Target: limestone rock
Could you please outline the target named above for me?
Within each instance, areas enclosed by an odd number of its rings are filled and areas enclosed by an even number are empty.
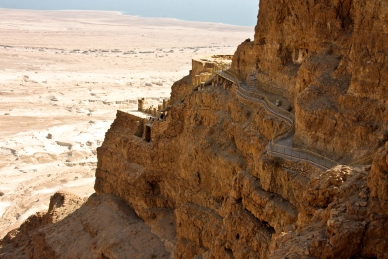
[[[388,258],[388,180],[387,85],[386,70],[388,2],[381,0],[316,0],[261,0],[254,41],[247,40],[239,46],[233,58],[232,71],[241,82],[220,82],[215,79],[209,84],[193,88],[194,77],[208,69],[202,62],[194,63],[192,73],[172,85],[171,102],[165,120],[150,123],[136,116],[119,111],[101,146],[97,150],[98,162],[96,172],[95,193],[84,203],[78,198],[61,194],[54,196],[48,213],[34,215],[18,229],[10,232],[0,243],[1,258],[125,258],[129,254],[134,258],[227,258],[232,259],[265,258]],[[291,122],[270,110],[264,97],[254,98],[255,89],[276,96],[275,100],[288,101],[295,112],[295,137],[280,139],[292,152],[281,156],[270,150],[278,136],[289,132]],[[317,158],[328,157],[342,163],[324,171],[316,162],[293,155],[291,146],[304,148],[306,153],[317,152]],[[250,84],[245,89],[237,89],[244,83]],[[249,96],[244,98],[240,91],[245,91]]]
[[[293,101],[297,118],[295,144],[316,151],[341,162],[348,163],[370,156],[388,139],[387,93],[388,81],[385,76],[387,69],[386,54],[387,50],[386,22],[384,18],[388,11],[387,1],[378,0],[374,1],[358,0],[334,1],[312,1],[302,0],[289,1],[277,0],[273,1],[265,0],[260,2],[260,11],[256,28],[254,42],[243,42],[235,53],[232,67],[239,75],[241,79],[245,79],[253,72],[257,80],[257,85],[267,90],[284,96]]]
[[[120,258],[169,258],[169,254],[158,237],[137,217],[133,210],[117,198],[110,195],[99,196],[93,195],[86,201],[70,194],[64,193],[56,193],[51,199],[48,213],[38,213],[27,220],[20,228],[9,233],[0,243],[0,254],[2,258]]]

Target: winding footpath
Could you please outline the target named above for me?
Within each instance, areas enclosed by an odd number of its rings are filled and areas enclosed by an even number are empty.
[[[290,128],[285,132],[279,134],[270,141],[266,148],[268,153],[274,156],[283,158],[289,160],[306,162],[322,170],[326,170],[340,164],[336,162],[320,155],[307,150],[294,148],[291,146],[295,131],[295,116],[291,113],[277,106],[271,102],[269,100],[266,96],[255,89],[242,83],[234,76],[224,71],[219,71],[215,74],[237,86],[237,96],[242,99],[260,104],[265,108],[267,112],[285,122],[289,124]]]

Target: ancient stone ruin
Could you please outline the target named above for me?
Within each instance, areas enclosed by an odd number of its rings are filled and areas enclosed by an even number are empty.
[[[163,99],[162,103],[158,104],[157,107],[157,108],[152,105],[147,108],[146,99],[144,98],[142,98],[138,100],[138,111],[152,116],[153,118],[162,119],[166,117],[167,115],[167,111],[169,107],[171,101]]]
[[[209,58],[194,59],[190,74],[173,84],[170,101],[155,111],[165,113],[162,120],[151,120],[120,111],[97,152],[98,158],[94,195],[85,202],[69,194],[59,193],[53,197],[48,212],[33,215],[18,229],[11,232],[0,242],[2,258],[224,258],[228,259],[263,258],[388,258],[388,98],[387,61],[388,45],[387,26],[388,2],[379,0],[312,1],[292,0],[261,0],[254,40],[246,40],[237,49],[230,65],[218,66]],[[142,98],[138,104],[139,111],[151,113]]]

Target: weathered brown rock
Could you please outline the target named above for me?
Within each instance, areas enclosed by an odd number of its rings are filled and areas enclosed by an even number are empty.
[[[370,214],[369,207],[367,181],[368,169],[362,170],[340,165],[323,173],[309,164],[293,162],[265,155],[265,146],[276,128],[287,126],[273,117],[275,123],[265,124],[268,114],[262,105],[236,99],[235,91],[229,91],[222,88],[209,86],[202,91],[189,94],[183,103],[174,105],[166,122],[155,122],[152,142],[147,143],[127,131],[121,123],[123,114],[118,112],[118,118],[106,136],[105,142],[99,150],[99,168],[97,172],[96,191],[100,193],[112,193],[127,201],[146,222],[150,222],[161,213],[175,213],[176,241],[174,248],[174,258],[193,258],[198,255],[207,258],[297,258],[348,258],[365,254],[361,244],[366,244],[365,236]],[[376,236],[369,235],[368,241],[373,243],[386,237],[380,233]],[[385,258],[375,250],[369,257],[377,256]]]
[[[92,258],[100,259],[111,258],[168,258],[169,254],[166,250],[161,240],[156,235],[151,233],[150,228],[146,226],[142,220],[137,217],[133,210],[117,198],[111,195],[98,196],[93,194],[87,201],[68,193],[56,193],[51,199],[48,213],[39,213],[29,218],[20,228],[9,233],[0,243],[0,257],[12,259],[19,258]]]
[[[191,92],[193,88],[194,88],[192,84],[191,78],[190,76],[186,76],[173,84],[170,99],[172,103],[174,103],[182,100],[187,94]]]
[[[388,91],[386,74],[387,68],[386,22],[385,18],[388,11],[387,1],[378,0],[374,1],[356,0],[334,1],[314,1],[300,0],[290,1],[277,0],[273,1],[260,1],[260,9],[254,42],[245,42],[237,49],[232,68],[244,79],[252,72],[256,72],[257,84],[261,87],[289,98],[294,102],[297,117],[295,145],[305,147],[346,163],[361,159],[374,153],[388,138],[388,115],[386,102]]]
[[[370,193],[364,192],[360,192],[360,197],[366,197],[369,195],[368,217],[370,221],[368,225],[364,239],[365,245],[364,253],[366,257],[377,254],[379,258],[388,258],[388,232],[386,231],[388,228],[388,141],[384,147],[380,149],[377,153],[369,176],[367,185]]]
[[[387,2],[380,0],[307,1],[262,0],[254,42],[246,41],[239,46],[233,59],[232,69],[241,81],[255,82],[251,75],[256,78],[258,87],[289,99],[295,109],[295,133],[293,145],[305,148],[349,165],[338,165],[325,171],[301,159],[280,157],[268,151],[268,145],[279,133],[288,131],[290,123],[270,112],[263,102],[241,97],[238,93],[236,81],[231,87],[218,81],[194,90],[192,76],[206,70],[206,66],[197,65],[193,73],[174,84],[171,95],[172,103],[166,119],[149,124],[132,115],[119,112],[98,152],[98,163],[95,186],[96,193],[83,205],[75,198],[69,199],[69,216],[60,214],[63,194],[54,198],[48,214],[39,214],[30,218],[20,229],[9,233],[2,241],[0,251],[5,258],[11,258],[10,249],[15,249],[15,258],[38,257],[57,257],[72,258],[88,254],[86,258],[124,258],[133,252],[133,258],[162,257],[181,258],[323,258],[388,258],[388,164],[387,103],[386,57],[387,47]],[[376,153],[356,165],[373,159],[372,166],[356,167],[349,162]],[[75,242],[85,248],[82,252],[77,246],[72,253]],[[73,240],[73,236],[79,236],[82,242]],[[66,242],[61,247],[56,242]]]

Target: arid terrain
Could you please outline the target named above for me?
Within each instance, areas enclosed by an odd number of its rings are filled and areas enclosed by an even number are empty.
[[[35,213],[0,240],[0,257],[6,259],[46,258],[130,259],[159,258],[184,259],[388,259],[388,54],[388,2],[384,0],[261,0],[253,40],[238,28],[201,24],[210,36],[200,36],[201,31],[188,23],[180,27],[137,26],[140,35],[161,35],[145,42],[150,45],[176,39],[171,33],[180,28],[183,35],[187,33],[188,46],[177,40],[178,48],[157,46],[140,49],[121,46],[84,48],[73,46],[68,50],[49,50],[65,59],[70,57],[79,70],[54,73],[52,77],[38,77],[42,71],[25,71],[12,77],[17,94],[5,90],[4,128],[19,129],[12,134],[7,133],[4,146],[4,206],[14,199],[14,203],[8,207],[3,217],[24,218],[23,211],[34,212],[44,198],[55,191],[47,210]],[[136,98],[148,94],[146,101],[164,101],[154,121],[136,111]],[[234,42],[243,42],[234,50],[221,40],[233,34],[241,37]],[[48,119],[21,117],[22,113],[35,109]],[[88,197],[85,183],[92,182],[95,167],[94,193]],[[8,119],[19,115],[18,122],[30,125],[27,131]],[[89,75],[87,64],[102,67]],[[141,100],[137,108],[141,111],[150,111]],[[169,85],[174,79],[168,104],[164,99],[169,95]],[[135,61],[119,62],[132,54]],[[118,32],[110,29],[111,38],[118,37]],[[216,53],[217,49],[225,55],[201,56]],[[82,57],[87,60],[93,56],[89,63],[75,59]],[[155,33],[148,33],[148,27],[155,27]],[[12,55],[11,48],[6,47],[3,51]],[[112,123],[114,107],[119,108]],[[36,94],[33,89],[37,85],[42,85]],[[47,89],[51,81],[57,87]],[[191,60],[192,53],[200,56]],[[26,177],[12,178],[12,174]],[[123,65],[116,70],[115,63]]]
[[[0,185],[0,237],[18,226],[35,212],[47,210],[50,196],[57,191],[66,190],[85,198],[94,192],[95,170],[97,161],[96,152],[119,109],[126,111],[136,110],[138,98],[145,97],[156,102],[169,97],[171,85],[191,70],[191,58],[195,56],[219,54],[233,54],[238,44],[245,39],[253,36],[253,28],[206,23],[187,22],[170,19],[159,19],[132,17],[113,12],[81,11],[36,11],[0,9]]]

